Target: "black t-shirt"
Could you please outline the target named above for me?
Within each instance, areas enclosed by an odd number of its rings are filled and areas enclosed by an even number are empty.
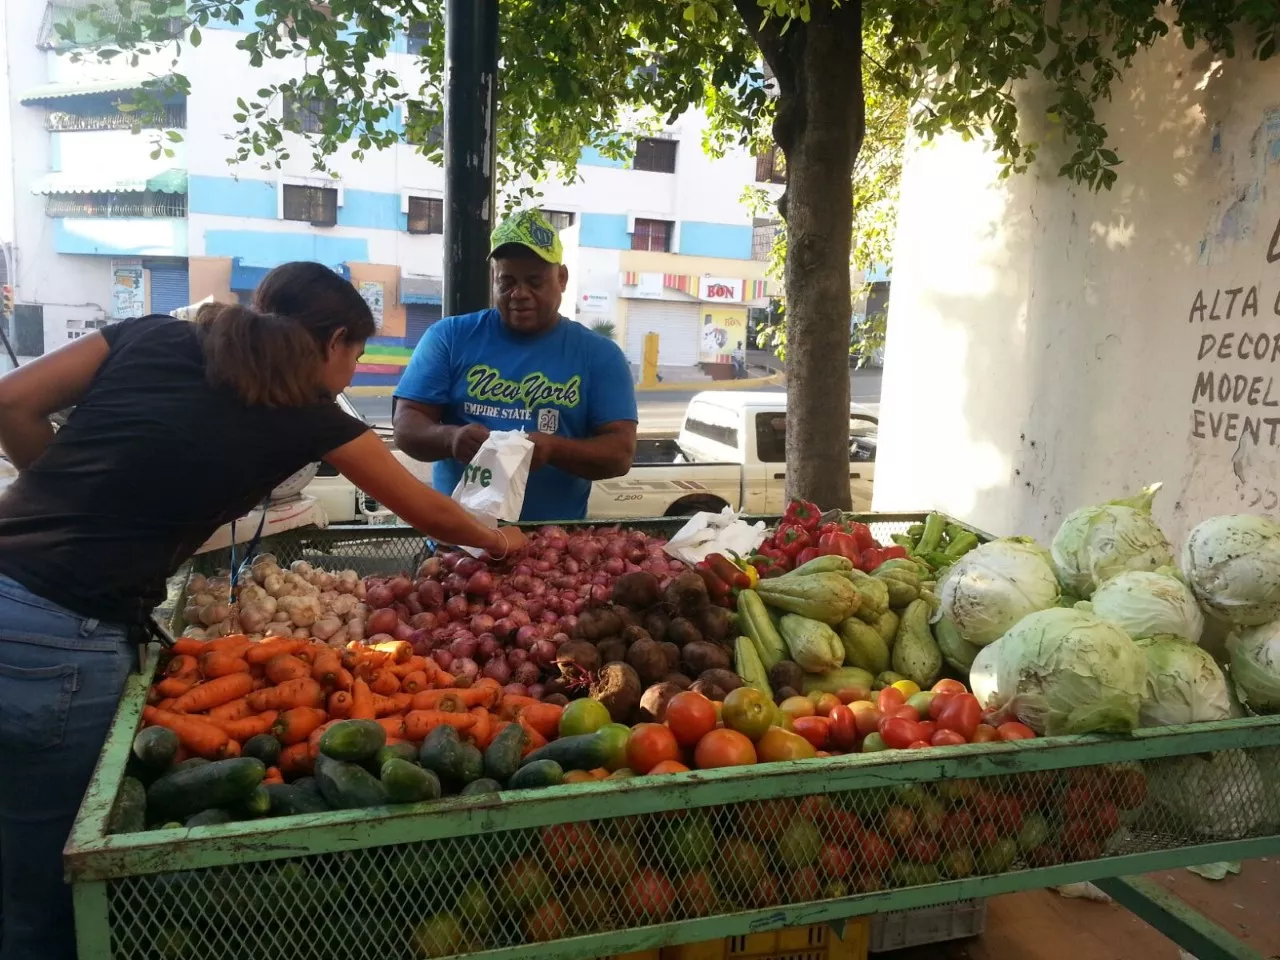
[[[163,315],[122,321],[102,331],[111,349],[89,388],[47,450],[0,495],[0,572],[38,595],[90,618],[133,623],[165,598],[165,581],[219,526],[246,514],[292,473],[361,435],[368,428],[329,401],[302,408],[249,407],[207,381],[195,325]]]

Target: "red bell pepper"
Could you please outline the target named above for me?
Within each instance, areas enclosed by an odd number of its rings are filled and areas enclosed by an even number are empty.
[[[756,559],[764,558],[771,562],[772,566],[767,569],[771,571],[770,575],[776,575],[784,573],[791,569],[791,560],[782,549],[771,543],[765,543],[758,550]],[[762,577],[766,575],[764,570],[757,563],[757,568],[760,572]]]
[[[794,561],[800,551],[812,545],[813,541],[809,531],[799,524],[784,522],[779,527],[774,538],[775,543],[788,559]]]
[[[848,531],[854,538],[859,550],[862,551],[879,546],[868,525],[864,523],[853,521],[848,524]]]
[[[862,551],[860,565],[862,570],[869,573],[878,568],[885,561],[884,552],[881,548],[873,547]]]
[[[795,561],[795,566],[798,567],[822,555],[819,549],[813,546],[803,548],[796,556]]]
[[[906,549],[897,544],[882,548],[883,560],[895,559],[906,559],[908,556]]]
[[[786,507],[783,517],[783,524],[797,524],[812,533],[817,531],[821,516],[821,510],[813,503],[793,498]]]
[[[822,535],[819,539],[819,552],[825,556],[833,555],[845,557],[856,564],[860,558],[860,552],[857,544],[852,535],[840,532],[830,532]]]

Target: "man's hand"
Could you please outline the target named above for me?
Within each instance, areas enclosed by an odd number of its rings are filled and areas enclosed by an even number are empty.
[[[535,432],[526,434],[527,438],[534,446],[530,469],[535,470],[547,465],[550,461],[556,447],[557,435]]]
[[[469,464],[490,434],[488,428],[481,424],[472,423],[455,430],[452,441],[452,454],[453,458],[464,464]]]

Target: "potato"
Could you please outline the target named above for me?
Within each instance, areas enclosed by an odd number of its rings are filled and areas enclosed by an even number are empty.
[[[682,661],[688,672],[691,676],[701,676],[705,671],[713,669],[732,670],[732,658],[726,649],[715,644],[704,641],[699,642],[687,644],[681,651]]]

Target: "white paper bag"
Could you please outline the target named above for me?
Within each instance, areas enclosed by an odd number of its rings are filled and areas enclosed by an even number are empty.
[[[462,476],[451,496],[480,521],[494,529],[500,521],[514,522],[519,520],[523,505],[534,446],[522,431],[492,431],[469,465],[465,465]],[[468,553],[478,556],[485,551],[467,548]]]

